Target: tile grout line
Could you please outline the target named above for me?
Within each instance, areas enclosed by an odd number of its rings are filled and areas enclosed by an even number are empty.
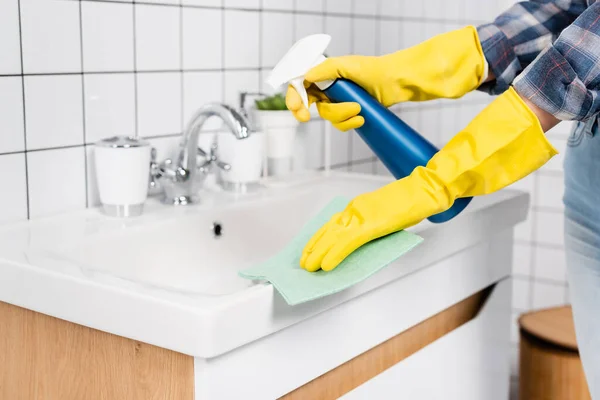
[[[133,61],[134,89],[134,137],[140,137],[139,126],[139,121],[138,88],[139,90],[137,67],[137,22],[136,24],[137,16],[137,5],[132,3],[132,23],[133,45]]]
[[[26,202],[26,216],[29,220],[31,216],[30,207],[29,172],[27,149],[27,121],[26,114],[27,111],[26,102],[25,83],[24,70],[23,41],[22,21],[21,4],[21,0],[18,0],[18,11],[19,33],[20,58],[22,95],[23,129],[23,135],[24,147],[23,149],[25,170]]]

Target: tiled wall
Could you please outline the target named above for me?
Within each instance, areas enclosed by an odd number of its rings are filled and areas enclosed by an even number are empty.
[[[197,107],[212,100],[237,105],[239,91],[269,90],[262,84],[267,73],[293,41],[310,33],[325,32],[334,36],[328,54],[382,54],[413,45],[431,36],[470,23],[486,22],[513,2],[506,0],[152,0],[137,2],[123,0],[0,0],[0,183],[0,223],[41,216],[97,204],[91,143],[103,137],[123,133],[150,138],[162,159],[176,143],[185,122]],[[542,170],[514,185],[534,194],[529,221],[518,228],[515,249],[514,314],[533,308],[565,302],[566,292],[562,226],[562,166],[560,155]],[[492,99],[485,94],[473,93],[460,100],[401,105],[396,109],[406,121],[438,145],[442,145]],[[331,161],[337,169],[367,173],[387,173],[355,133],[333,132]],[[316,120],[302,126],[296,161],[300,168],[320,168],[323,164],[323,121]],[[559,149],[564,148],[569,127],[564,123],[549,134]],[[219,128],[211,123],[208,130]]]

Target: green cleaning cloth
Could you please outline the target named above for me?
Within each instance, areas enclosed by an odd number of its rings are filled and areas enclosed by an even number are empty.
[[[400,231],[372,241],[362,246],[350,255],[332,271],[328,272],[320,270],[316,272],[309,272],[299,267],[299,262],[304,246],[316,231],[335,214],[345,209],[348,199],[337,197],[307,223],[297,235],[287,246],[274,256],[260,264],[239,272],[240,276],[249,279],[255,279],[266,280],[272,283],[289,305],[295,305],[326,296],[343,290],[364,280],[415,247],[424,240],[420,237],[406,231]]]

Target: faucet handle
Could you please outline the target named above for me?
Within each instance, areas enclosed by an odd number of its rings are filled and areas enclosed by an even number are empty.
[[[197,150],[197,154],[205,158],[205,162],[198,167],[199,171],[205,173],[209,173],[210,169],[213,164],[217,166],[221,170],[229,171],[231,168],[230,164],[222,161],[218,158],[217,151],[217,144],[215,141],[211,146],[210,152],[208,153],[198,146]]]

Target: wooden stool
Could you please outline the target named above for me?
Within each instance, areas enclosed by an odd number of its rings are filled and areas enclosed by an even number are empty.
[[[571,308],[570,306],[559,307],[526,313],[519,318],[520,334],[520,367],[519,400],[584,400],[591,399],[580,359],[576,340]]]

